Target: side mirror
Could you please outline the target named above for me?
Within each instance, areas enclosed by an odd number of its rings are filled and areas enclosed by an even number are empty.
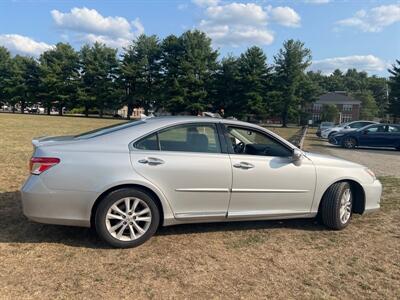
[[[302,151],[298,149],[294,149],[293,152],[292,157],[293,161],[299,161],[301,160],[303,156],[303,152]]]
[[[350,129],[350,126],[345,126],[344,129]]]
[[[363,134],[366,135],[364,134],[368,134],[368,130],[363,130]]]

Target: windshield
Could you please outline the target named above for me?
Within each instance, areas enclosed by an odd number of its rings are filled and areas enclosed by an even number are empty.
[[[126,122],[114,124],[113,125],[100,128],[90,131],[74,136],[74,138],[79,139],[87,139],[107,134],[134,126],[144,123],[143,121],[128,121]]]

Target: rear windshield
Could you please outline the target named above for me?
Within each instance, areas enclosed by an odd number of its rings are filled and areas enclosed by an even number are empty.
[[[145,121],[129,121],[112,125],[110,126],[100,128],[90,131],[74,136],[74,138],[79,139],[87,139],[99,136],[104,135],[120,130],[124,129],[141,124],[145,123],[143,122]]]

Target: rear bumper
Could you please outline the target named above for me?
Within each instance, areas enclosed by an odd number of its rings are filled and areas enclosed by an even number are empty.
[[[363,186],[365,194],[365,206],[364,213],[368,213],[373,212],[379,210],[380,206],[381,197],[382,191],[382,185],[379,180],[375,180],[372,184],[364,185]]]
[[[48,189],[42,181],[40,176],[32,175],[27,180],[21,189],[21,195],[23,211],[24,215],[31,220],[41,223],[90,227],[90,223],[91,209],[97,196],[95,193],[78,191],[52,190]]]

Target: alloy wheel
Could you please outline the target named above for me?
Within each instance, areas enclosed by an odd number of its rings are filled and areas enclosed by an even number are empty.
[[[350,138],[349,138],[345,140],[344,143],[345,148],[351,149],[355,147],[356,143],[354,139]]]
[[[352,206],[352,199],[351,192],[350,188],[346,188],[348,189],[345,189],[342,195],[340,203],[340,211],[339,209],[340,215],[340,220],[342,224],[346,224],[350,218],[351,214]]]
[[[120,199],[113,203],[108,210],[106,216],[106,227],[111,236],[121,241],[132,241],[137,239],[147,232],[152,222],[152,216],[150,208],[146,202],[136,197],[127,197]]]

